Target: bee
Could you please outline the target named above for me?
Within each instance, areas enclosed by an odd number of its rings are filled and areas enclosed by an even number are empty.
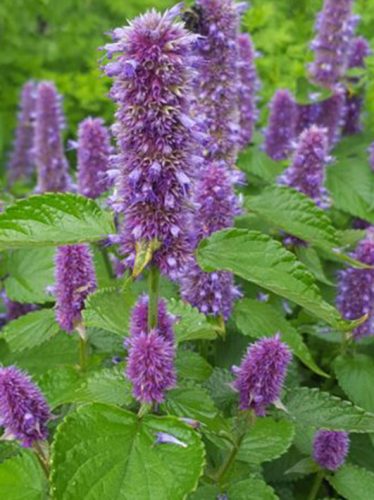
[[[201,33],[201,21],[202,11],[201,7],[195,5],[190,8],[184,12],[181,17],[185,24],[186,29],[194,33]]]

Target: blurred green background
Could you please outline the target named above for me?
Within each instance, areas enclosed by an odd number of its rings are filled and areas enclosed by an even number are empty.
[[[54,80],[59,90],[64,96],[64,108],[67,120],[66,136],[74,137],[78,122],[88,115],[102,116],[108,124],[112,121],[113,107],[107,96],[109,81],[101,75],[99,59],[101,55],[98,50],[109,38],[104,34],[114,27],[124,25],[127,20],[151,7],[163,9],[175,3],[171,0],[0,0],[0,149],[1,165],[5,165],[14,130],[19,90],[29,78]],[[267,102],[277,87],[285,87],[295,90],[298,79],[305,75],[306,62],[312,58],[308,46],[313,34],[314,19],[322,4],[322,0],[252,0],[250,9],[243,19],[243,29],[250,32],[261,55],[257,62],[262,83],[261,104],[264,109]],[[374,0],[355,0],[355,11],[363,17],[357,31],[368,38],[374,49]],[[369,81],[367,93],[367,127],[374,123],[374,73],[373,58],[369,59]]]

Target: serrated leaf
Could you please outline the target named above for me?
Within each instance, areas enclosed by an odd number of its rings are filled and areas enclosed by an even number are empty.
[[[348,432],[374,432],[374,414],[366,412],[361,408],[352,405],[352,403],[313,388],[301,387],[303,388],[294,388],[286,397],[285,404],[290,415],[300,425],[337,430],[344,430]]]
[[[82,378],[80,373],[73,366],[66,366],[58,369],[52,368],[36,379],[38,384],[38,385],[45,396],[52,410],[62,404],[70,402],[74,400],[74,394],[76,390],[82,383]]]
[[[229,500],[276,500],[278,498],[274,492],[274,490],[261,479],[257,477],[250,477],[250,478],[240,481],[229,486],[227,493]]]
[[[131,310],[135,303],[136,299],[136,295],[128,287],[123,291],[113,287],[98,290],[89,296],[85,303],[85,309],[83,312],[83,316],[86,327],[92,327],[99,328],[113,332],[123,337],[128,335],[129,322]]]
[[[0,215],[0,248],[11,248],[32,247],[80,243],[100,240],[115,231],[113,226],[111,214],[100,209],[98,205],[92,200],[76,194],[66,193],[48,193],[41,195],[35,195],[17,202]]]
[[[332,195],[334,207],[350,214],[368,221],[374,224],[374,204],[373,200],[374,184],[374,177],[368,165],[360,159],[350,159],[339,162],[331,168],[327,169],[327,187],[330,191]]]
[[[211,365],[201,356],[197,353],[189,350],[179,350],[177,353],[176,362],[175,362],[178,375],[181,378],[191,379],[198,382],[202,382],[209,378],[213,370]]]
[[[231,385],[234,379],[233,375],[227,370],[221,368],[215,367],[211,375],[204,385],[208,390],[213,400],[217,407],[223,410],[227,410],[237,398],[236,392],[233,389]]]
[[[281,174],[284,169],[284,164],[285,163],[273,160],[263,152],[257,148],[251,148],[240,155],[238,163],[239,168],[248,174],[253,175],[269,183],[274,181],[277,176]]]
[[[21,455],[7,459],[0,464],[0,489],[2,497],[7,500],[47,500],[48,496],[47,494],[48,488],[46,477],[35,455],[30,451],[23,451]]]
[[[56,500],[89,500],[93,500],[101,497],[134,500],[148,500],[172,498],[183,498],[196,487],[204,465],[204,448],[197,433],[174,417],[157,417],[149,414],[140,421],[136,415],[115,407],[97,404],[80,407],[76,412],[69,415],[59,427],[52,449],[52,458],[54,465],[52,480]],[[158,432],[164,432],[173,436],[185,445],[167,444],[155,444]]]
[[[46,309],[38,311],[34,311],[20,317],[12,321],[5,326],[3,330],[3,336],[7,343],[11,351],[22,351],[26,349],[31,349],[49,340],[60,332],[59,325],[56,323],[54,310],[50,309]]]
[[[38,303],[53,302],[55,298],[46,292],[46,288],[54,284],[54,260],[55,248],[35,248],[33,249],[24,249],[11,251],[7,260],[7,271],[8,275],[4,282],[7,295],[11,300],[26,303]]]
[[[323,265],[317,251],[313,248],[309,246],[299,246],[294,249],[297,257],[301,262],[305,264],[307,268],[311,271],[318,281],[327,285],[328,286],[335,286],[333,282],[326,277],[324,270]]]
[[[272,460],[277,458],[287,451],[287,449],[291,446],[294,435],[294,426],[291,421],[285,420],[279,420],[277,421],[269,417],[257,419],[255,423],[245,435],[242,442],[237,456],[239,460],[254,464],[258,464]]]
[[[217,336],[216,331],[213,325],[208,322],[206,316],[201,313],[195,308],[188,303],[171,299],[168,304],[168,311],[172,314],[176,316],[178,320],[174,328],[175,330],[176,339],[178,343],[186,341],[201,339],[214,340]]]
[[[347,464],[341,467],[333,476],[326,476],[329,482],[341,496],[348,500],[369,500],[370,496],[374,490],[374,473],[363,468]]]
[[[320,291],[315,282],[314,278],[304,265],[298,261],[294,255],[283,247],[280,243],[266,235],[253,231],[234,229],[228,229],[216,233],[201,242],[197,251],[198,261],[203,270],[210,272],[217,269],[230,271],[245,279],[299,304],[311,313],[332,325],[342,329],[348,329],[353,327],[351,323],[343,320],[337,310],[322,299]]]
[[[244,334],[254,338],[269,337],[274,336],[278,331],[281,335],[282,340],[288,344],[294,355],[298,357],[303,363],[316,373],[322,376],[328,376],[324,371],[320,369],[313,359],[311,353],[298,332],[282,315],[279,311],[269,304],[250,299],[244,299],[236,304],[234,310],[233,317],[240,331]]]
[[[353,356],[339,356],[334,363],[334,368],[337,376],[338,382],[341,387],[347,395],[353,402],[366,410],[374,413],[374,361],[371,357],[361,354],[356,354]]]

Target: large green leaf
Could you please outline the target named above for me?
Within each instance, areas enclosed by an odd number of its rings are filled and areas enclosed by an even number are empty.
[[[343,320],[337,310],[322,299],[321,294],[312,275],[303,264],[299,262],[293,254],[287,250],[277,241],[264,234],[254,231],[235,229],[229,229],[215,233],[210,237],[202,241],[197,252],[198,261],[203,270],[210,272],[217,269],[230,271],[275,293],[293,301],[302,306],[314,315],[323,319],[328,323],[339,328],[351,328],[349,322]]]
[[[7,261],[7,271],[8,275],[4,282],[7,295],[10,299],[20,302],[33,303],[42,303],[54,301],[54,297],[47,293],[47,287],[54,284],[54,260],[55,248],[39,248],[15,250],[10,252]]]
[[[359,159],[348,159],[338,163],[327,170],[327,186],[332,195],[333,201],[333,205],[337,208],[352,215],[366,220],[374,224],[374,203],[373,199],[374,185],[374,177],[368,165],[364,163]]]
[[[60,330],[59,325],[56,323],[54,310],[50,309],[45,309],[43,310],[31,312],[14,320],[7,324],[3,330],[3,337],[6,341],[11,351],[21,351],[33,348],[47,341],[57,334]]]
[[[68,193],[55,193],[51,194],[35,195],[17,202],[0,215],[0,248],[12,248],[59,245],[94,241],[102,239],[109,234],[113,233],[114,229],[110,214],[100,209],[94,201],[79,195]]]
[[[175,326],[176,339],[178,343],[180,342],[201,339],[206,339],[211,340],[215,339],[217,335],[213,325],[208,322],[206,316],[201,313],[189,304],[184,302],[173,299],[169,300],[168,308],[169,312],[176,316],[178,320]]]
[[[279,332],[283,341],[287,343],[291,349],[294,355],[298,357],[303,363],[316,373],[323,376],[328,376],[324,371],[320,369],[313,359],[311,353],[298,332],[282,315],[278,310],[269,304],[250,299],[244,299],[235,305],[233,317],[240,331],[244,334],[255,338],[270,337]]]
[[[237,456],[239,460],[255,464],[269,461],[279,457],[291,446],[294,435],[294,426],[291,421],[285,420],[281,420],[277,421],[269,417],[257,419],[255,423],[246,434],[242,442]]]
[[[374,413],[374,358],[361,354],[356,354],[353,356],[340,356],[335,360],[334,367],[339,384],[350,399],[356,404],[369,411]]]
[[[286,399],[285,404],[290,415],[295,420],[297,424],[317,428],[324,428],[338,430],[344,430],[350,432],[374,432],[374,414],[366,412],[361,408],[354,406],[349,402],[333,396],[326,392],[322,392],[317,389],[303,387],[292,389]]]
[[[52,410],[53,409],[63,404],[74,401],[75,390],[82,385],[82,377],[78,370],[71,366],[64,366],[57,369],[56,368],[52,368],[44,373],[36,379],[39,387],[46,398]]]
[[[177,353],[176,364],[175,362],[178,375],[181,378],[191,379],[200,382],[202,382],[209,378],[212,372],[212,367],[205,358],[204,358],[194,351],[186,350],[179,349]]]
[[[89,296],[85,304],[85,309],[83,312],[83,316],[86,327],[92,327],[99,328],[113,332],[123,337],[128,336],[129,321],[131,310],[135,303],[136,299],[136,295],[128,287],[123,291],[116,288],[112,287],[99,290]]]
[[[371,498],[374,491],[374,473],[363,468],[347,464],[341,467],[333,476],[327,476],[328,480],[338,493],[347,500],[368,500]]]
[[[277,500],[278,497],[275,494],[272,488],[268,485],[261,479],[257,477],[252,477],[235,483],[229,487],[227,492],[229,500]]]
[[[0,464],[0,489],[1,495],[4,500],[47,500],[48,496],[47,494],[48,488],[46,477],[35,455],[29,451],[23,451],[21,455],[10,458]]]
[[[273,160],[258,148],[251,148],[240,155],[238,163],[239,168],[249,174],[257,177],[268,183],[273,182],[277,176],[281,174],[284,168],[284,164],[285,163]]]
[[[58,429],[52,451],[53,470],[52,479],[56,500],[94,500],[101,498],[131,500],[181,499],[196,488],[204,465],[204,448],[197,433],[174,417],[158,417],[150,415],[140,420],[135,414],[110,406],[94,404],[84,406],[68,416]],[[170,434],[179,440],[180,444],[155,444],[159,432]]]

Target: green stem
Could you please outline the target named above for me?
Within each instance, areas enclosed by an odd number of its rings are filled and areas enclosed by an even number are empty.
[[[79,335],[80,342],[79,347],[79,351],[80,367],[82,372],[85,372],[87,368],[88,364],[88,345],[86,332],[84,327],[83,324],[76,325],[76,329]]]
[[[309,494],[308,499],[309,500],[315,500],[321,486],[322,482],[324,478],[324,471],[319,471],[316,475],[313,483],[312,488]]]
[[[109,258],[108,253],[106,248],[100,247],[100,250],[104,263],[107,273],[110,279],[114,279],[114,275],[112,265]]]
[[[157,327],[158,317],[158,306],[159,284],[159,271],[156,266],[152,266],[149,271],[148,285],[149,295],[148,318],[148,327],[149,331]]]
[[[49,462],[47,457],[38,441],[35,441],[33,444],[34,451],[46,475],[46,476],[48,480],[50,472],[49,467]]]

